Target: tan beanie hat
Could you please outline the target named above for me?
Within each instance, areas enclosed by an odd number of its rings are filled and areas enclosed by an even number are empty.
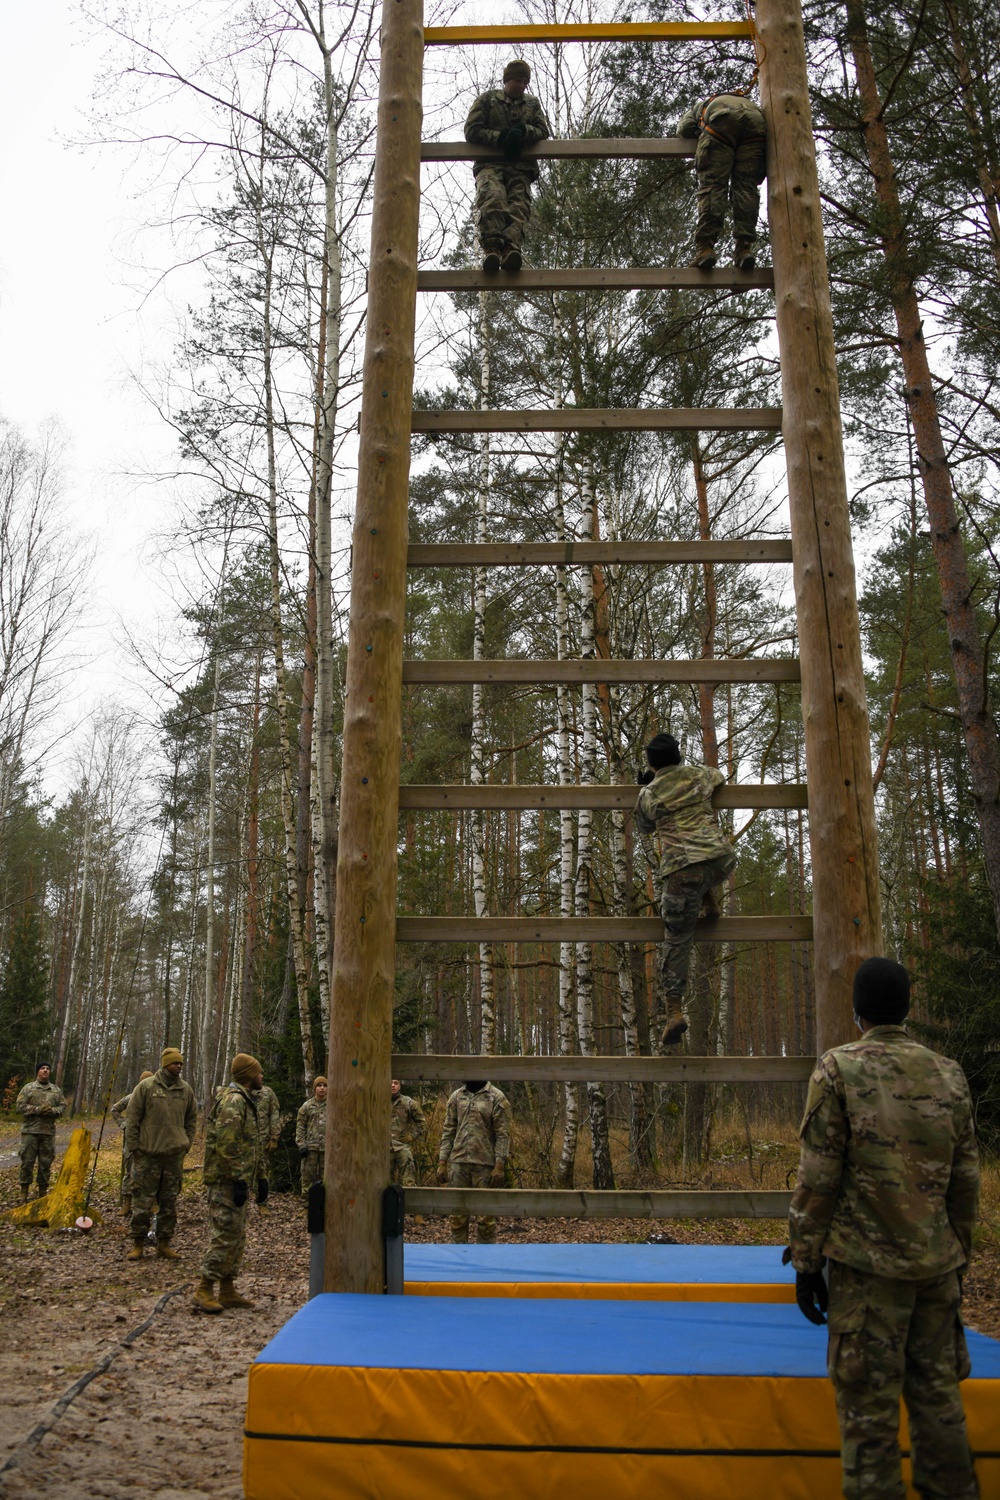
[[[155,1075],[149,1070],[143,1070],[140,1075],[140,1082]]]
[[[166,1067],[172,1064],[183,1063],[183,1056],[180,1050],[175,1047],[166,1047],[161,1054],[161,1067]]]
[[[250,1054],[238,1053],[233,1059],[231,1067],[231,1075],[237,1083],[247,1085],[251,1083],[257,1075],[262,1073],[262,1067],[258,1060]]]
[[[327,1085],[327,1079],[324,1075],[319,1075],[314,1078],[312,1087],[314,1092],[317,1085]]]

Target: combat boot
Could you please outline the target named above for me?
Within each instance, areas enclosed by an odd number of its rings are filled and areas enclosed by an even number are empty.
[[[734,246],[734,265],[739,269],[746,271],[753,271],[756,266],[756,260],[753,241],[745,238],[736,238]]]
[[[503,256],[502,263],[502,269],[506,272],[515,272],[520,270],[523,264],[521,251],[517,247],[513,246],[506,250]]]
[[[181,1258],[180,1253],[171,1248],[169,1241],[165,1240],[157,1240],[156,1253],[158,1258],[164,1258],[170,1260],[178,1260]]]
[[[690,264],[692,268],[708,271],[715,267],[717,260],[717,254],[714,244],[707,242],[697,242],[695,248],[695,254]]]
[[[222,1308],[254,1308],[254,1302],[243,1297],[237,1292],[232,1278],[222,1278],[219,1287],[218,1301]]]
[[[144,1257],[145,1241],[141,1239],[133,1240],[133,1247],[127,1254],[126,1259],[130,1261],[139,1261]]]
[[[25,1204],[29,1201],[30,1193],[30,1186],[26,1186],[22,1184],[20,1188],[20,1200],[21,1204]]]
[[[661,1038],[661,1046],[666,1047],[676,1045],[688,1030],[688,1024],[677,1001],[669,1002],[666,1023]]]
[[[501,257],[499,249],[494,246],[489,247],[484,247],[483,271],[491,274],[498,272],[501,266]]]
[[[221,1302],[215,1299],[214,1290],[214,1282],[209,1277],[203,1276],[193,1296],[192,1303],[194,1310],[209,1313],[221,1313],[223,1309]]]

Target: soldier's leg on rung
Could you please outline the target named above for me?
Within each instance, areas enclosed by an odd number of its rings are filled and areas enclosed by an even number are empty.
[[[960,1312],[960,1289],[956,1272],[917,1285],[915,1305],[907,1337],[903,1396],[909,1419],[914,1486],[926,1500],[971,1500],[980,1495],[968,1442],[959,1382],[969,1373],[970,1364]]]
[[[759,184],[763,181],[765,173],[765,144],[763,140],[752,138],[741,141],[736,150],[730,185],[730,198],[734,238],[753,244],[757,234],[760,202]]]
[[[517,248],[521,246],[524,229],[530,218],[531,210],[531,180],[528,173],[509,167],[504,174],[508,217],[504,233],[505,244]]]
[[[678,1008],[685,991],[690,963],[691,950],[705,886],[700,873],[701,866],[685,866],[667,875],[664,881],[661,900],[661,914],[665,930],[663,964],[664,990],[670,1012]]]
[[[830,1289],[828,1371],[835,1396],[841,1435],[843,1493],[847,1500],[904,1500],[907,1491],[902,1479],[899,1443],[899,1405],[904,1373],[906,1335],[913,1299],[912,1284],[870,1276],[837,1262],[830,1262]]]
[[[475,204],[477,229],[481,245],[486,250],[501,248],[510,218],[507,201],[506,186],[500,168],[487,167],[476,175],[476,197]]]
[[[714,245],[721,234],[724,222],[734,157],[732,148],[704,133],[700,136],[696,149],[697,195],[698,215],[695,233],[696,244]]]

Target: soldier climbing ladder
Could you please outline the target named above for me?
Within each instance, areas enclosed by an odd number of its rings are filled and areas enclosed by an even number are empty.
[[[724,806],[808,807],[813,888],[813,918],[730,917],[713,924],[712,941],[813,939],[818,1051],[850,1037],[851,983],[859,959],[881,951],[874,800],[831,315],[799,0],[757,0],[756,21],[422,28],[422,0],[384,0],[367,329],[353,559],[332,991],[325,1285],[334,1292],[383,1291],[382,1193],[388,1182],[389,1075],[440,1080],[497,1074],[493,1059],[390,1057],[396,941],[656,942],[663,934],[658,918],[396,918],[398,808],[615,807],[628,792],[620,787],[461,786],[400,789],[401,700],[404,682],[801,682],[808,787],[729,787]],[[681,268],[530,270],[504,280],[503,293],[544,289],[774,287],[783,399],[781,410],[414,411],[412,405],[417,291],[497,287],[496,278],[477,271],[417,272],[420,161],[475,159],[485,148],[421,144],[421,76],[424,45],[640,39],[662,42],[691,37],[755,39],[769,143],[768,200],[773,273]],[[601,542],[553,543],[407,547],[410,432],[713,430],[781,430],[786,453],[791,542]],[[403,662],[404,613],[407,567],[612,563],[613,562],[792,561],[800,660]],[[503,1079],[781,1081],[807,1076],[808,1059],[504,1057]],[[487,1212],[561,1214],[781,1213],[784,1194],[481,1192],[476,1207]],[[544,141],[537,156],[582,158],[691,155],[688,140],[586,140]],[[452,1189],[409,1189],[406,1200],[414,1212],[460,1211],[467,1197]]]

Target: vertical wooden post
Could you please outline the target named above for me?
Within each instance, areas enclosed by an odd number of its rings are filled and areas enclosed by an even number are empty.
[[[854,969],[863,958],[882,952],[878,860],[869,733],[839,405],[839,393],[800,0],[757,0],[756,16],[762,60],[760,79],[768,130],[768,209],[775,275],[776,317],[782,369],[783,429],[790,505],[801,664],[812,866],[817,1047],[819,1052],[853,1037],[851,990]]]
[[[401,727],[402,664],[417,267],[423,41],[422,0],[383,0],[379,100],[356,517],[354,528],[334,954],[332,973],[326,1175],[325,1289],[329,1291],[377,1293],[385,1290],[381,1195],[389,1179],[390,1062],[395,963],[396,858]]]

